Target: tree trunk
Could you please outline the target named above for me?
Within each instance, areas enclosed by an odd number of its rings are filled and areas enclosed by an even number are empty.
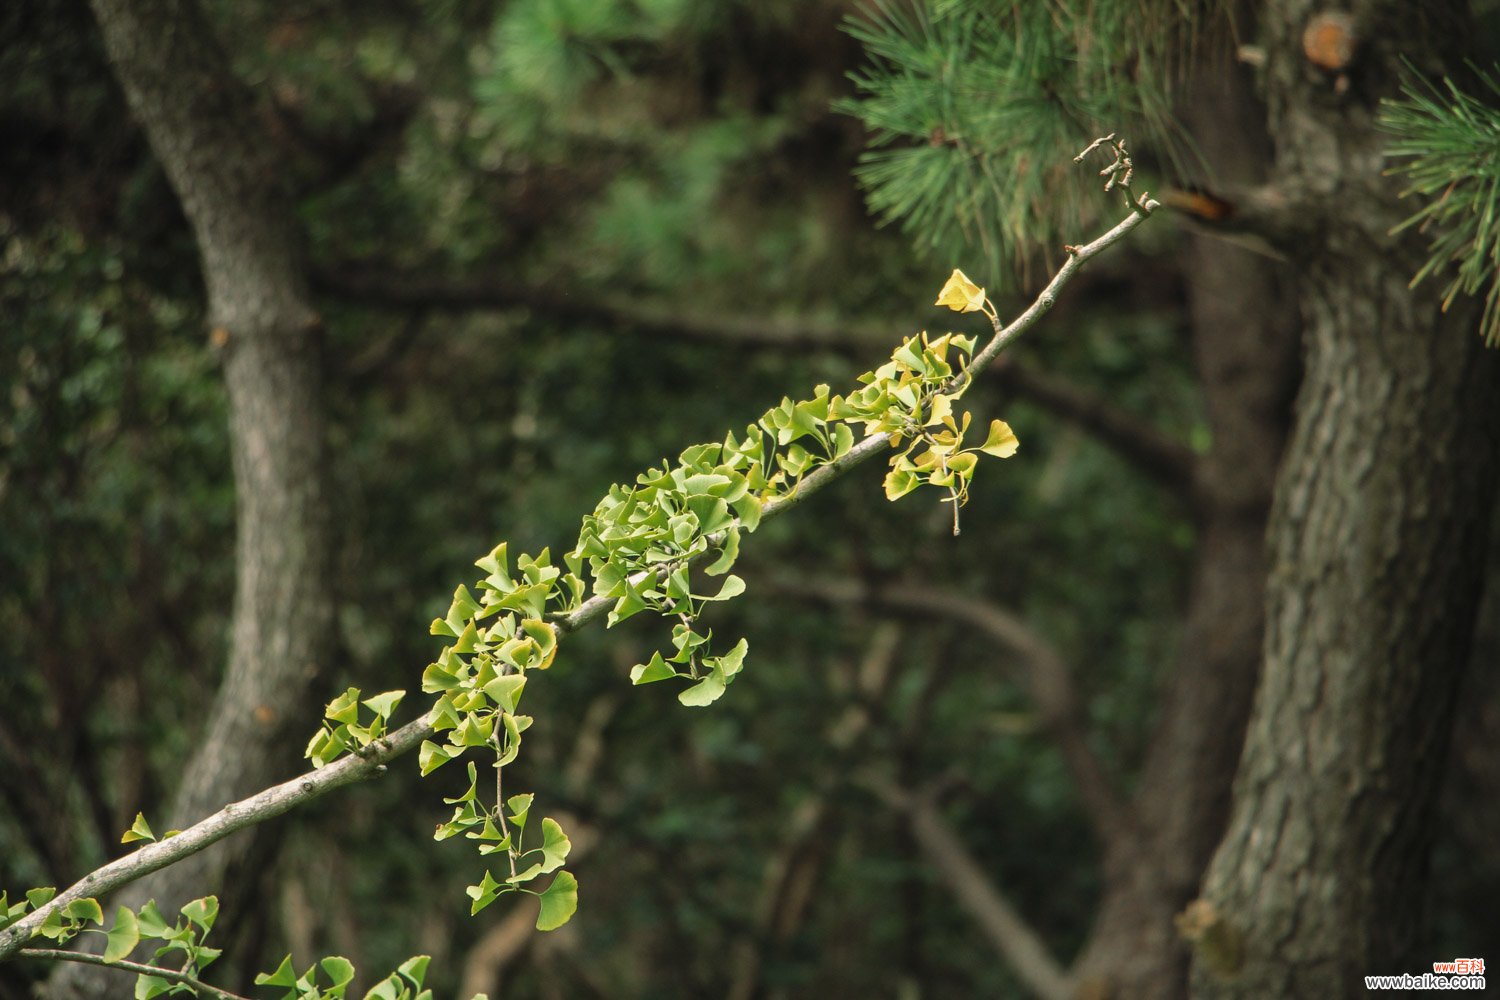
[[[1163,701],[1132,806],[1137,826],[1106,845],[1106,887],[1093,930],[1076,967],[1080,996],[1122,1000],[1173,1000],[1187,992],[1187,953],[1176,934],[1172,917],[1192,898],[1228,817],[1230,790],[1261,660],[1266,569],[1264,534],[1274,479],[1285,438],[1297,376],[1295,315],[1285,276],[1267,259],[1213,235],[1192,235],[1183,253],[1194,358],[1214,445],[1198,464],[1194,487],[1197,541],[1180,657],[1163,690]],[[1263,115],[1247,73],[1224,53],[1194,74],[1183,120],[1222,182],[1261,183],[1270,164]]]
[[[1500,446],[1498,356],[1483,350],[1468,302],[1444,317],[1432,286],[1407,289],[1423,247],[1387,234],[1413,206],[1397,204],[1395,184],[1381,175],[1384,138],[1373,126],[1380,96],[1392,96],[1403,56],[1432,73],[1440,45],[1467,38],[1455,4],[1353,3],[1354,54],[1342,81],[1303,59],[1303,33],[1314,6],[1306,0],[1279,0],[1266,7],[1267,95],[1278,158],[1276,184],[1298,208],[1296,252],[1305,332],[1306,370],[1293,433],[1272,506],[1265,662],[1236,782],[1232,819],[1205,880],[1203,917],[1219,946],[1200,949],[1193,975],[1194,996],[1206,998],[1326,998],[1364,996],[1363,973],[1421,970],[1406,950],[1417,927],[1420,880],[1428,858],[1433,797],[1443,765],[1454,700],[1471,637]]]
[[[157,830],[184,825],[290,774],[306,738],[310,685],[329,652],[334,604],[328,589],[331,546],[316,315],[309,304],[292,208],[279,182],[272,150],[248,90],[234,77],[201,9],[190,0],[92,0],[111,64],[193,227],[202,259],[213,347],[223,359],[229,401],[237,509],[237,581],[228,667],[210,717],[187,757],[170,817],[152,818]],[[132,906],[153,897],[167,914],[195,896],[222,891],[226,867],[247,854],[254,837],[242,835],[138,883],[123,901]],[[130,996],[130,977],[112,973],[95,983],[82,984],[74,965],[54,977],[54,996],[100,996],[105,987]]]

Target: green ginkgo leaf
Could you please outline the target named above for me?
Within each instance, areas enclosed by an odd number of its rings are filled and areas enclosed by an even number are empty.
[[[111,963],[116,962],[126,957],[134,950],[140,939],[140,932],[136,914],[126,906],[120,906],[117,911],[115,922],[107,936],[107,944],[102,960]]]
[[[156,837],[144,817],[142,813],[138,812],[130,829],[123,834],[120,841],[122,844],[140,841],[155,841]]]
[[[539,931],[550,931],[562,926],[570,920],[577,908],[577,892],[578,884],[571,872],[559,871],[549,888],[540,894],[541,908],[535,926]]]

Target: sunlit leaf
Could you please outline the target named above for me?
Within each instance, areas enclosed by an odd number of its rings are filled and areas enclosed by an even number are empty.
[[[559,868],[564,864],[572,846],[571,842],[559,823],[549,817],[542,820],[543,840],[542,850],[544,858],[543,873],[549,873]]]
[[[388,719],[404,697],[405,692],[401,690],[392,690],[377,695],[363,701],[366,706],[379,717],[383,719]]]
[[[343,997],[348,985],[353,979],[355,975],[355,967],[347,958],[336,956],[330,956],[322,959],[319,963],[324,973],[330,979],[330,986],[325,992],[326,997]]]
[[[955,269],[943,287],[935,304],[946,307],[956,312],[964,313],[982,310],[986,299],[985,291],[974,283],[960,269]]]
[[[135,1000],[152,1000],[156,997],[168,992],[172,989],[173,984],[156,976],[142,974],[137,979],[134,994]]]
[[[991,422],[987,438],[979,450],[991,455],[1002,458],[1008,458],[1015,454],[1019,446],[1019,442],[1009,425],[1003,421],[996,419]]]
[[[64,915],[75,920],[102,924],[104,920],[102,908],[96,899],[90,898],[83,898],[68,903],[63,911]]]
[[[351,687],[329,702],[325,709],[325,717],[333,721],[346,724],[357,722],[360,689]]]
[[[422,987],[431,959],[429,955],[417,955],[410,958],[398,966],[397,972],[417,987]]]
[[[155,841],[156,837],[144,817],[142,813],[138,812],[130,829],[123,834],[120,841],[122,844],[140,841]]]
[[[526,677],[514,674],[508,674],[497,677],[484,685],[484,692],[502,711],[514,713],[526,683]]]
[[[453,758],[450,754],[441,747],[431,741],[424,740],[420,747],[418,760],[421,774],[425,776]]]
[[[530,792],[510,797],[505,804],[511,815],[511,820],[518,828],[517,838],[519,839],[519,831],[524,829],[534,797]]]
[[[153,899],[141,907],[138,916],[139,931],[143,937],[164,938],[170,928]]]
[[[712,601],[726,601],[738,596],[744,592],[745,586],[743,579],[733,574],[726,576],[722,586],[718,593],[711,597],[705,597],[701,599]]]
[[[216,896],[210,895],[191,901],[182,907],[181,912],[188,920],[197,925],[206,932],[211,929],[219,912],[219,902]]]
[[[254,980],[254,985],[262,985],[291,988],[295,986],[297,977],[288,954],[272,973],[259,973]]]
[[[918,478],[910,472],[894,470],[886,475],[884,482],[885,494],[888,500],[894,501],[915,489],[919,484]]]
[[[471,898],[471,916],[476,914],[488,906],[504,891],[508,888],[494,879],[488,869],[479,884],[466,887],[465,893]]]

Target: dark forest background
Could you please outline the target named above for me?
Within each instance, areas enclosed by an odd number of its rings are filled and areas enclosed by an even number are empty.
[[[222,898],[220,980],[231,989],[281,960],[345,954],[372,980],[412,953],[429,953],[438,995],[509,997],[1186,996],[1190,948],[1173,927],[1223,837],[1264,644],[1270,506],[1308,360],[1305,287],[1320,271],[1263,234],[1216,227],[1201,194],[1258,184],[1278,168],[1264,97],[1277,55],[1279,4],[1265,21],[1208,12],[1172,74],[1171,128],[1142,116],[1137,185],[1178,198],[1069,288],[1055,312],[965,398],[977,417],[1003,416],[1023,442],[1015,460],[981,469],[956,539],[948,506],[920,493],[890,504],[867,467],[747,542],[739,570],[750,590],[714,623],[751,639],[748,670],[711,710],[683,709],[663,686],[631,689],[626,672],[661,641],[651,621],[580,632],[527,694],[534,725],[514,779],[573,832],[581,909],[569,926],[544,936],[507,902],[470,919],[463,890],[481,871],[471,850],[430,839],[463,775],[418,779],[415,761],[270,823],[195,890]],[[1035,243],[1001,256],[962,229],[935,241],[874,218],[855,173],[873,132],[849,102],[872,54],[847,28],[864,8],[836,0],[476,0],[280,3],[204,0],[205,21],[224,47],[218,69],[249,86],[242,140],[284,193],[309,320],[300,349],[316,370],[323,565],[301,607],[317,606],[322,639],[246,711],[276,719],[265,743],[212,748],[290,776],[324,702],[347,687],[412,690],[440,646],[426,627],[493,544],[562,551],[608,486],[827,381],[838,391],[918,329],[983,334],[985,324],[928,306],[952,267],[962,267],[1014,312],[1063,258],[1121,214],[1084,166],[1039,162],[1037,198],[1068,208]],[[192,219],[118,84],[94,14],[82,0],[25,1],[0,12],[0,887],[65,886],[113,856],[138,810],[158,829],[183,824],[183,779],[205,746],[229,659],[236,580],[235,418],[219,332]],[[1435,684],[1437,736],[1412,746],[1424,832],[1410,844],[1412,933],[1367,971],[1421,971],[1429,961],[1493,952],[1500,881],[1500,553],[1477,526],[1453,543],[1475,567],[1417,599],[1456,639],[1418,652],[1407,702]],[[1469,467],[1494,466],[1495,419],[1452,392],[1475,438],[1432,438]],[[1439,522],[1492,520],[1492,473],[1465,511],[1442,506],[1463,489],[1421,479]],[[1382,48],[1341,86],[1392,96],[1394,56]],[[25,962],[0,967],[0,999],[24,998],[52,969]],[[1345,609],[1339,631],[1380,631],[1384,597]],[[1345,705],[1350,719],[1399,730],[1376,702]],[[1057,141],[1075,152],[1106,129],[1080,120]],[[1481,395],[1498,396],[1489,358],[1474,363]],[[1386,245],[1391,280],[1402,287],[1414,269]],[[215,777],[204,801],[252,792]],[[1367,211],[1327,194],[1330,217]],[[1269,71],[1235,56],[1263,43]],[[1359,15],[1403,24],[1379,3]],[[281,398],[295,426],[300,388]],[[184,95],[208,93],[184,70]]]

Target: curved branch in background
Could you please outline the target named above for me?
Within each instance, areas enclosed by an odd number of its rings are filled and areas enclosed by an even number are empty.
[[[522,286],[501,275],[451,279],[374,266],[348,264],[315,270],[313,280],[317,290],[364,305],[422,310],[526,309],[555,321],[596,325],[626,333],[757,348],[821,348],[858,356],[910,334],[893,328],[845,325],[797,317],[752,317],[700,312],[624,297],[583,298],[573,291]],[[1189,500],[1198,459],[1192,449],[1108,398],[1008,358],[990,368],[991,376],[1009,389],[1088,431],[1181,501]]]
[[[1103,396],[1042,370],[1005,357],[992,370],[995,378],[1011,391],[1079,427],[1109,447],[1185,505],[1190,504],[1199,469],[1199,457],[1188,445],[1163,432],[1152,423]]]
[[[527,895],[520,900],[504,918],[487,930],[463,956],[459,990],[455,995],[463,998],[488,991],[500,996],[499,985],[506,968],[522,956],[531,945],[536,934],[535,925],[540,906],[536,897]]]
[[[785,840],[765,864],[753,929],[734,944],[730,961],[733,976],[726,995],[731,1000],[751,1000],[760,995],[767,946],[786,942],[794,936],[807,913],[815,883],[825,860],[815,848],[829,839],[828,829],[835,818],[831,795],[843,779],[842,766],[864,746],[875,719],[870,706],[879,702],[889,686],[901,637],[901,628],[890,623],[876,625],[854,679],[853,700],[827,729],[825,746],[832,751],[834,770],[818,776],[819,786],[788,811]]]
[[[1102,764],[1089,745],[1087,726],[1074,684],[1072,668],[1053,645],[1033,630],[1018,616],[995,604],[918,582],[904,582],[887,586],[870,586],[860,581],[839,579],[775,578],[772,585],[783,592],[840,604],[863,604],[893,611],[945,615],[971,624],[1002,646],[1018,655],[1025,665],[1020,672],[1046,730],[1056,742],[1075,781],[1081,801],[1102,845],[1116,849],[1133,845],[1138,829],[1133,810],[1119,795]]]
[[[1004,956],[1019,979],[1039,1000],[1070,1000],[1074,995],[1069,975],[1034,930],[1002,894],[927,796],[888,784],[877,784],[873,788],[886,804],[904,818],[927,858],[936,868],[962,906],[970,913],[997,951]]]
[[[296,804],[310,800],[374,772],[394,757],[417,748],[431,733],[431,711],[368,748],[362,756],[343,759],[227,807],[166,840],[131,854],[90,874],[22,920],[0,932],[0,961],[12,955],[51,913],[71,900],[116,888],[166,866],[193,857],[232,832],[280,815]],[[1037,299],[1013,321],[997,331],[967,369],[976,376],[1006,347],[1034,326],[1055,304],[1058,293],[1087,262],[1130,234],[1158,205],[1150,201],[1089,244],[1072,248],[1066,260]],[[854,445],[847,453],[805,476],[795,492],[764,503],[762,521],[776,517],[801,504],[858,465],[891,446],[886,435],[872,434]],[[594,596],[573,611],[553,619],[560,637],[604,616],[615,603],[613,598]]]

